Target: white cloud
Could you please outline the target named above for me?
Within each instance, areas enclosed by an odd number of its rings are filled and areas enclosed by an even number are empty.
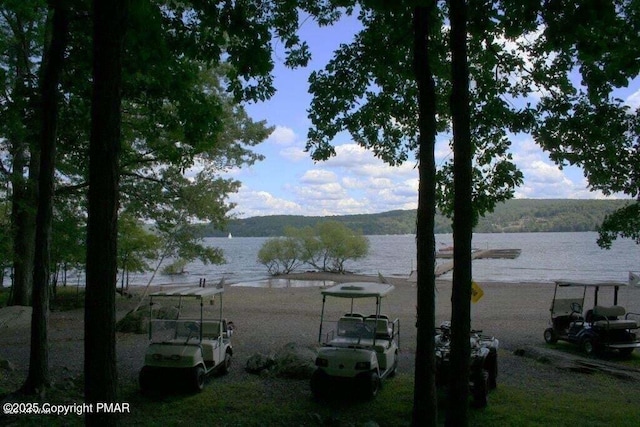
[[[288,145],[293,144],[296,140],[296,134],[291,128],[283,126],[277,125],[274,130],[269,137],[269,140],[273,142],[278,145]]]
[[[640,106],[640,89],[636,91],[628,97],[627,96],[626,102],[630,107],[634,109],[638,109]]]
[[[301,147],[293,146],[289,147],[284,148],[286,149],[281,150],[279,154],[286,160],[294,162],[298,162],[303,160],[307,160],[310,158],[308,153],[304,151]]]
[[[312,169],[305,172],[303,176],[300,179],[300,183],[303,184],[314,185],[330,183],[338,181],[337,175],[333,172],[321,169]]]
[[[318,183],[310,185],[296,186],[292,190],[298,198],[304,201],[304,205],[311,204],[319,200],[330,200],[334,202],[341,199],[345,199],[349,197],[348,193],[345,190],[338,182],[331,182],[329,183]]]
[[[306,209],[292,201],[275,197],[267,191],[255,191],[242,186],[238,192],[230,196],[230,201],[236,203],[237,207],[232,212],[242,218],[269,215],[280,214],[284,214],[301,215],[306,214]]]

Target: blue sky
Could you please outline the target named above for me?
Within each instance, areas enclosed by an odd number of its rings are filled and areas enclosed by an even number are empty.
[[[313,58],[308,68],[289,70],[283,65],[284,55],[276,53],[275,77],[276,95],[268,101],[247,106],[247,111],[254,120],[264,120],[275,129],[269,138],[254,150],[267,158],[252,166],[232,171],[227,175],[242,182],[239,192],[230,196],[230,200],[238,205],[232,213],[241,218],[268,215],[295,215],[322,216],[375,213],[398,209],[416,209],[417,203],[418,177],[416,163],[410,160],[400,167],[390,167],[353,142],[348,134],[339,134],[333,141],[337,156],[327,161],[314,163],[304,150],[307,131],[310,125],[307,115],[311,97],[308,93],[307,77],[313,70],[322,69],[340,43],[349,43],[359,28],[357,21],[348,18],[329,28],[318,28],[309,20],[301,25],[301,36],[310,46]],[[524,174],[524,184],[516,190],[516,198],[601,198],[602,194],[589,191],[581,171],[572,167],[560,171],[536,145],[530,135],[515,136],[512,148],[514,160]],[[640,80],[636,79],[631,86],[616,94],[634,107],[640,106]],[[437,163],[451,156],[445,139],[436,146]]]

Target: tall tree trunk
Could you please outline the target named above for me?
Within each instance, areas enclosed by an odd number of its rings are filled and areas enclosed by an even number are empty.
[[[417,217],[417,234],[416,238],[417,250],[417,335],[415,367],[414,397],[412,421],[413,426],[437,426],[437,399],[435,383],[435,344],[434,340],[435,320],[435,239],[434,232],[436,199],[434,150],[436,137],[436,102],[435,85],[430,64],[429,34],[432,29],[432,19],[433,7],[415,7],[413,17],[414,39],[414,72],[419,91],[418,97],[419,115],[419,191]]]
[[[129,3],[125,0],[104,1],[93,0],[93,92],[92,96],[90,149],[87,244],[85,314],[85,401],[92,404],[99,402],[116,402],[117,384],[115,341],[115,295],[117,275],[117,226],[119,190],[119,164],[121,117],[121,63],[126,11]],[[86,413],[86,425],[115,425],[117,421],[114,414]]]
[[[38,158],[39,150],[35,147],[34,136],[26,123],[30,114],[28,102],[32,95],[27,83],[30,79],[31,70],[27,59],[32,55],[28,43],[23,42],[27,36],[20,32],[28,19],[18,12],[24,9],[18,8],[14,25],[16,45],[11,47],[16,51],[16,69],[15,84],[12,94],[13,102],[9,111],[10,119],[13,123],[9,128],[9,137],[12,147],[11,154],[13,158],[11,180],[12,193],[11,224],[13,247],[13,269],[14,273],[9,305],[31,305],[34,248],[35,240],[36,188],[39,169]],[[25,179],[25,170],[28,166],[28,175]]]
[[[68,11],[61,8],[54,8],[52,14],[51,41],[44,54],[41,84],[41,104],[40,167],[37,210],[33,280],[33,302],[29,372],[22,390],[28,393],[38,393],[42,395],[49,384],[48,347],[49,282],[50,278],[50,248],[53,208],[55,162],[58,104],[57,95],[68,32]]]
[[[451,370],[449,399],[446,421],[447,425],[456,427],[468,425],[469,368],[470,352],[470,306],[472,273],[471,260],[471,245],[473,222],[472,191],[472,157],[473,149],[470,134],[469,78],[466,36],[467,7],[465,0],[450,0],[450,9],[452,64],[452,91],[450,104],[453,125],[454,177],[454,218],[453,222],[454,262],[452,300]]]
[[[14,305],[31,306],[32,293],[33,261],[35,238],[35,228],[36,194],[35,188],[36,180],[31,178],[31,172],[28,178],[23,177],[24,169],[29,163],[27,152],[22,146],[15,150],[13,161],[12,186],[12,204],[11,215],[13,250],[13,282],[10,299],[7,304]],[[31,160],[34,161],[38,154],[36,150],[32,152]],[[24,145],[23,141],[18,143],[20,145]]]

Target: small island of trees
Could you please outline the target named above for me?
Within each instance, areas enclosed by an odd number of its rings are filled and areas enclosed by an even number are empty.
[[[369,240],[359,231],[354,231],[337,221],[319,222],[315,227],[307,227],[301,228],[287,227],[283,237],[272,238],[266,241],[258,252],[258,262],[266,266],[271,275],[288,274],[301,266],[306,264],[320,271],[341,273],[345,273],[345,261],[350,260],[357,260],[367,256],[369,249]]]

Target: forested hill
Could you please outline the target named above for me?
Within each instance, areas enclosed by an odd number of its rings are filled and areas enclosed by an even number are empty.
[[[595,231],[597,226],[601,223],[605,215],[625,205],[629,201],[619,200],[514,199],[498,205],[494,212],[480,219],[474,232],[552,232]],[[229,233],[237,237],[267,237],[282,236],[284,228],[288,226],[299,228],[307,226],[313,227],[316,223],[329,220],[338,221],[355,230],[360,230],[366,235],[403,234],[414,234],[416,210],[396,210],[383,213],[339,216],[319,217],[284,215],[277,215],[231,220],[224,231],[215,230],[208,226],[200,226],[201,236],[218,237],[225,236]],[[436,233],[451,233],[450,221],[439,214],[436,220]]]

